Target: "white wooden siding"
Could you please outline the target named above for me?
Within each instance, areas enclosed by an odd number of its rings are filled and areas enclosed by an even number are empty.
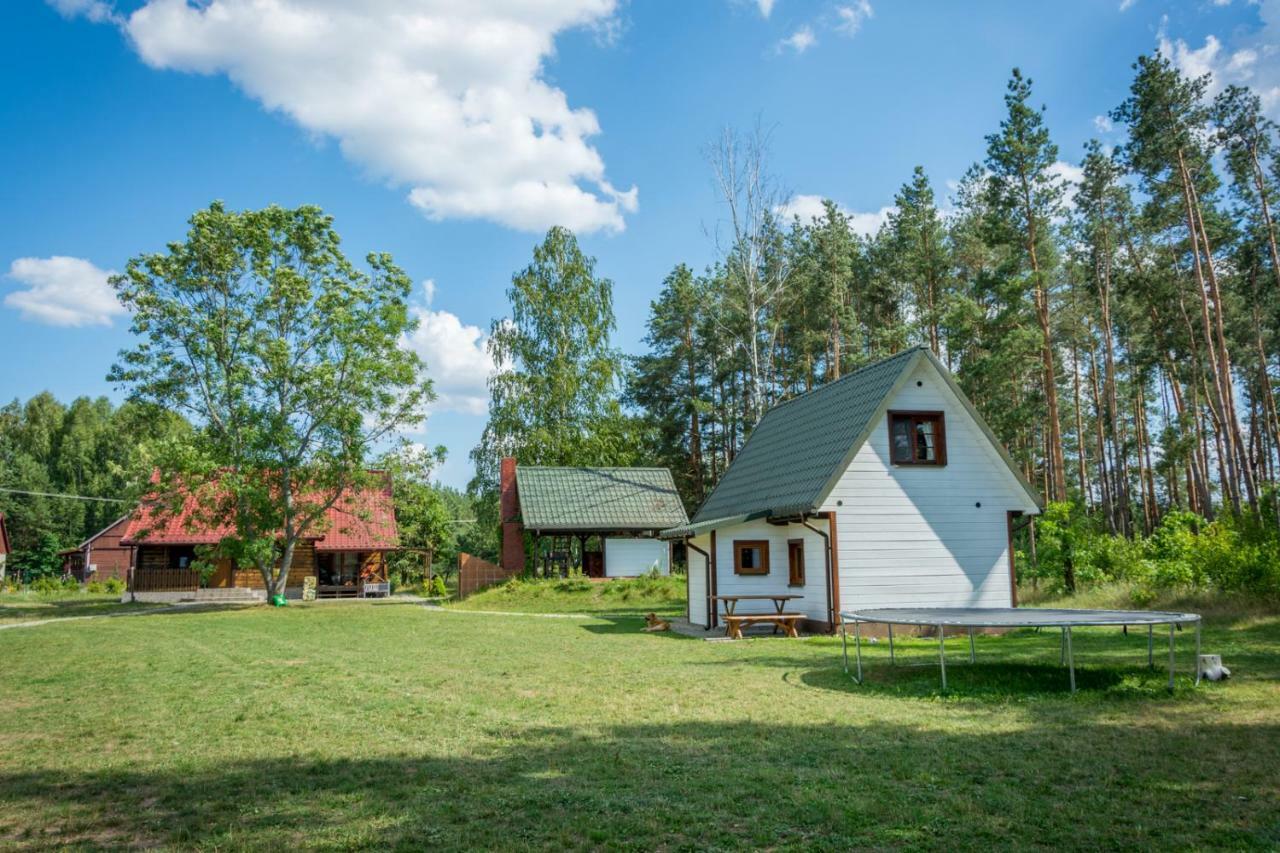
[[[801,525],[793,524],[780,526],[758,520],[718,529],[716,535],[717,595],[779,594],[800,594],[803,599],[787,602],[786,611],[803,613],[807,618],[825,622],[829,619],[826,589],[826,572],[825,543],[822,537]],[[765,540],[769,542],[770,572],[766,575],[739,575],[734,573],[734,540]],[[803,586],[789,587],[788,542],[791,538],[804,540],[805,582]],[[736,613],[773,612],[775,605],[770,601],[740,602]],[[820,529],[825,529],[826,520],[816,519],[809,522]],[[717,613],[723,613],[723,604],[717,603]]]
[[[698,626],[707,627],[707,597],[708,559],[691,546],[687,551],[687,582],[688,616],[691,623]],[[710,537],[704,535],[690,540],[692,545],[710,554]]]
[[[664,575],[669,573],[669,546],[667,542],[651,538],[619,538],[606,538],[604,545],[604,569],[606,577],[632,577],[646,574],[655,568]]]
[[[1006,510],[1037,511],[985,435],[932,367],[923,362],[876,417],[871,434],[821,507],[837,513],[838,546],[841,608],[904,606],[1009,606],[1011,601]],[[887,410],[944,411],[947,466],[894,466],[889,463]]]

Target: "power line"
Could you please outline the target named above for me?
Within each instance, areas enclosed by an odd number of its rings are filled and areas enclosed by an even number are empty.
[[[38,492],[6,488],[0,488],[0,492],[14,494],[55,498],[94,501],[122,503],[131,503],[128,500],[101,497]]]

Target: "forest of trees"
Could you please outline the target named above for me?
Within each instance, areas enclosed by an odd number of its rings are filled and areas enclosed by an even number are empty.
[[[5,515],[14,550],[11,569],[26,576],[47,574],[61,563],[57,552],[106,527],[130,509],[129,498],[138,481],[138,473],[147,469],[149,447],[156,442],[185,436],[191,428],[180,415],[129,401],[117,408],[106,398],[79,397],[67,406],[45,391],[24,403],[14,401],[0,407],[0,489],[0,511]],[[53,496],[70,494],[98,500],[76,500]]]
[[[1273,559],[1280,526],[1274,492],[1280,449],[1275,383],[1280,312],[1280,264],[1273,210],[1280,181],[1279,137],[1255,93],[1233,85],[1210,98],[1210,79],[1190,79],[1161,55],[1139,57],[1128,97],[1109,114],[1126,139],[1113,147],[1091,140],[1075,158],[1058,151],[1029,79],[1014,69],[1004,97],[1004,118],[985,140],[985,156],[965,173],[944,203],[922,167],[906,177],[884,226],[866,238],[851,230],[849,216],[830,200],[812,221],[786,215],[788,197],[768,166],[768,132],[727,133],[706,152],[724,214],[716,231],[717,263],[700,273],[680,263],[667,275],[648,322],[647,352],[627,364],[607,346],[613,323],[607,280],[592,280],[590,259],[577,261],[583,307],[557,314],[552,326],[517,309],[515,323],[495,326],[495,355],[514,368],[497,379],[487,438],[474,454],[480,473],[472,489],[489,494],[499,447],[533,463],[624,464],[634,458],[671,467],[691,512],[706,497],[766,408],[909,346],[926,345],[957,375],[959,382],[1052,508],[1039,527],[1067,587],[1075,585],[1072,550],[1089,535],[1144,542],[1165,523],[1196,532],[1216,518],[1244,520],[1268,543],[1259,559]],[[627,436],[628,442],[597,441],[593,450],[548,437],[511,403],[522,375],[576,390],[580,398],[541,412],[557,435]],[[580,361],[547,371],[535,343],[561,355],[579,343]],[[522,294],[541,261],[516,279],[512,300],[543,307],[548,301]],[[605,380],[624,375],[624,414],[607,409],[618,386]],[[564,379],[566,371],[599,379],[591,390]],[[1036,559],[1035,527],[1022,544]],[[547,294],[557,289],[553,275],[540,283]]]

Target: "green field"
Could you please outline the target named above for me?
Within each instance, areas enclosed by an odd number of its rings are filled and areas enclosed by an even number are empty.
[[[0,847],[133,846],[219,848],[363,847],[688,849],[909,847],[952,850],[1018,847],[1113,848],[1275,847],[1280,844],[1280,616],[1221,606],[1206,623],[1205,650],[1221,652],[1237,677],[1193,690],[1191,633],[1178,637],[1182,669],[1174,696],[1164,691],[1165,671],[1145,669],[1146,634],[1084,629],[1076,637],[1081,692],[1069,695],[1055,635],[1026,633],[978,639],[979,664],[949,666],[950,694],[939,696],[936,668],[889,668],[884,643],[868,648],[869,680],[858,688],[841,673],[838,642],[825,638],[719,643],[639,632],[642,611],[661,608],[666,598],[588,591],[497,590],[466,605],[480,610],[585,602],[587,617],[499,616],[452,607],[443,612],[393,600],[202,612],[179,610],[0,631]],[[934,641],[905,641],[903,656],[931,663]],[[959,637],[948,644],[958,662],[968,649]]]

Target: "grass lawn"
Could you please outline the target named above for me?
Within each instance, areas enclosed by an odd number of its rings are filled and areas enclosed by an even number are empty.
[[[157,605],[136,604],[120,605],[120,595],[74,593],[41,595],[29,592],[0,593],[0,626],[28,621],[102,615],[156,609]]]
[[[1092,628],[1076,634],[1080,693],[1069,695],[1055,635],[1023,633],[979,639],[979,664],[949,666],[950,694],[938,695],[936,668],[889,668],[884,643],[867,649],[868,683],[857,688],[840,671],[838,642],[828,638],[720,643],[639,632],[641,612],[657,606],[633,595],[634,613],[597,589],[577,594],[593,616],[571,619],[438,611],[392,600],[85,620],[0,633],[0,847],[121,846],[228,848],[358,847],[707,849],[892,847],[970,849],[1021,847],[1108,848],[1275,847],[1280,844],[1280,617],[1261,612],[1218,611],[1206,625],[1204,649],[1220,653],[1238,675],[1227,683],[1190,687],[1192,635],[1179,636],[1181,674],[1173,697],[1164,691],[1164,671],[1145,669],[1146,634]],[[932,662],[933,640],[904,641],[904,655]],[[968,650],[964,639],[948,644],[958,662]]]
[[[685,582],[683,576],[657,576],[599,582],[580,578],[573,579],[529,581],[518,579],[484,590],[450,606],[456,609],[500,611],[585,613],[604,614],[613,612],[625,615],[653,611],[670,615],[683,613],[685,605]]]

